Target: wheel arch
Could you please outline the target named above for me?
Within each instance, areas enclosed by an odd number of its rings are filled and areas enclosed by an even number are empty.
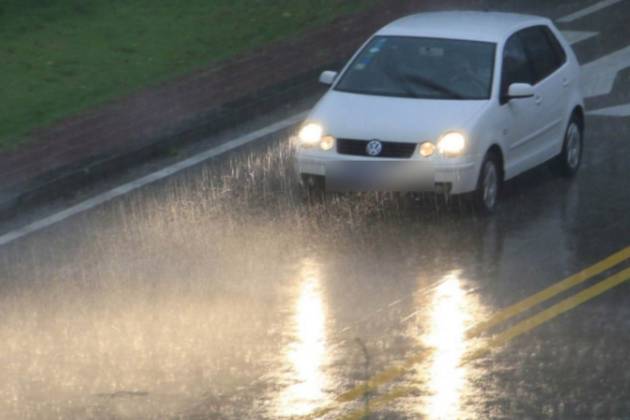
[[[505,180],[505,158],[502,147],[497,143],[492,143],[487,150],[484,156],[484,158],[489,155],[493,156],[498,160],[499,168],[501,178],[501,182]]]
[[[579,126],[582,131],[582,133],[585,129],[585,116],[584,109],[582,105],[578,105],[573,108],[570,118],[572,119],[575,116],[577,120]]]

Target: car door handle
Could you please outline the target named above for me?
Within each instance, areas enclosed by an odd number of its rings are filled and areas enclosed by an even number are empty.
[[[540,95],[536,95],[534,98],[536,104],[539,105],[543,102],[543,97]]]
[[[563,78],[562,84],[565,88],[569,86],[571,83],[571,81],[567,78]]]

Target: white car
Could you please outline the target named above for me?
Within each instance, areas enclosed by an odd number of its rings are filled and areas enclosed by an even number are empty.
[[[310,113],[297,137],[296,168],[307,187],[326,185],[326,189],[432,191],[451,194],[474,193],[475,201],[483,212],[491,212],[495,209],[502,182],[554,158],[554,166],[565,175],[574,175],[581,163],[583,145],[584,109],[578,61],[568,42],[549,19],[535,16],[488,12],[437,12],[408,16],[383,27],[362,46],[340,73],[328,71],[321,74],[320,81],[332,86]]]

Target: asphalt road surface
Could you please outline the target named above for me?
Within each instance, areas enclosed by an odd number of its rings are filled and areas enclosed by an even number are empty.
[[[507,183],[498,215],[487,220],[476,216],[466,201],[444,202],[431,196],[405,197],[372,194],[342,195],[311,203],[302,196],[292,169],[290,138],[294,125],[196,166],[0,246],[0,418],[186,418],[447,418],[630,418],[630,213],[630,2],[624,1],[522,2],[518,10],[562,18],[559,26],[570,36],[584,69],[589,111],[584,164],[576,180],[558,179],[544,166]]]

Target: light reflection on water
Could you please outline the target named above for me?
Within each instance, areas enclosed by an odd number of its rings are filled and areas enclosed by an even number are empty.
[[[460,392],[464,384],[466,375],[465,368],[459,364],[466,347],[465,338],[465,319],[467,315],[466,299],[461,287],[457,271],[446,275],[443,283],[437,288],[430,316],[430,333],[425,339],[427,345],[435,349],[429,370],[429,389],[430,395],[426,410],[428,417],[438,419],[450,419],[459,418]]]
[[[324,297],[321,288],[321,278],[318,265],[312,260],[308,259],[303,261],[299,277],[299,293],[294,306],[295,313],[292,321],[294,332],[294,340],[287,345],[285,352],[285,357],[291,371],[288,376],[294,381],[282,391],[278,402],[280,416],[297,416],[307,414],[326,402],[327,376],[322,372],[328,356],[327,351],[328,345],[326,331],[326,309]]]
[[[466,338],[466,329],[476,321],[482,311],[479,302],[464,289],[460,270],[455,270],[444,276],[441,283],[433,295],[428,313],[428,329],[427,334],[421,337],[421,344],[433,350],[432,355],[427,361],[427,365],[419,368],[419,373],[426,385],[426,397],[418,408],[428,419],[453,419],[465,417],[462,406],[463,396],[466,392],[470,376],[469,367],[461,364],[463,355],[470,348],[471,344]]]

